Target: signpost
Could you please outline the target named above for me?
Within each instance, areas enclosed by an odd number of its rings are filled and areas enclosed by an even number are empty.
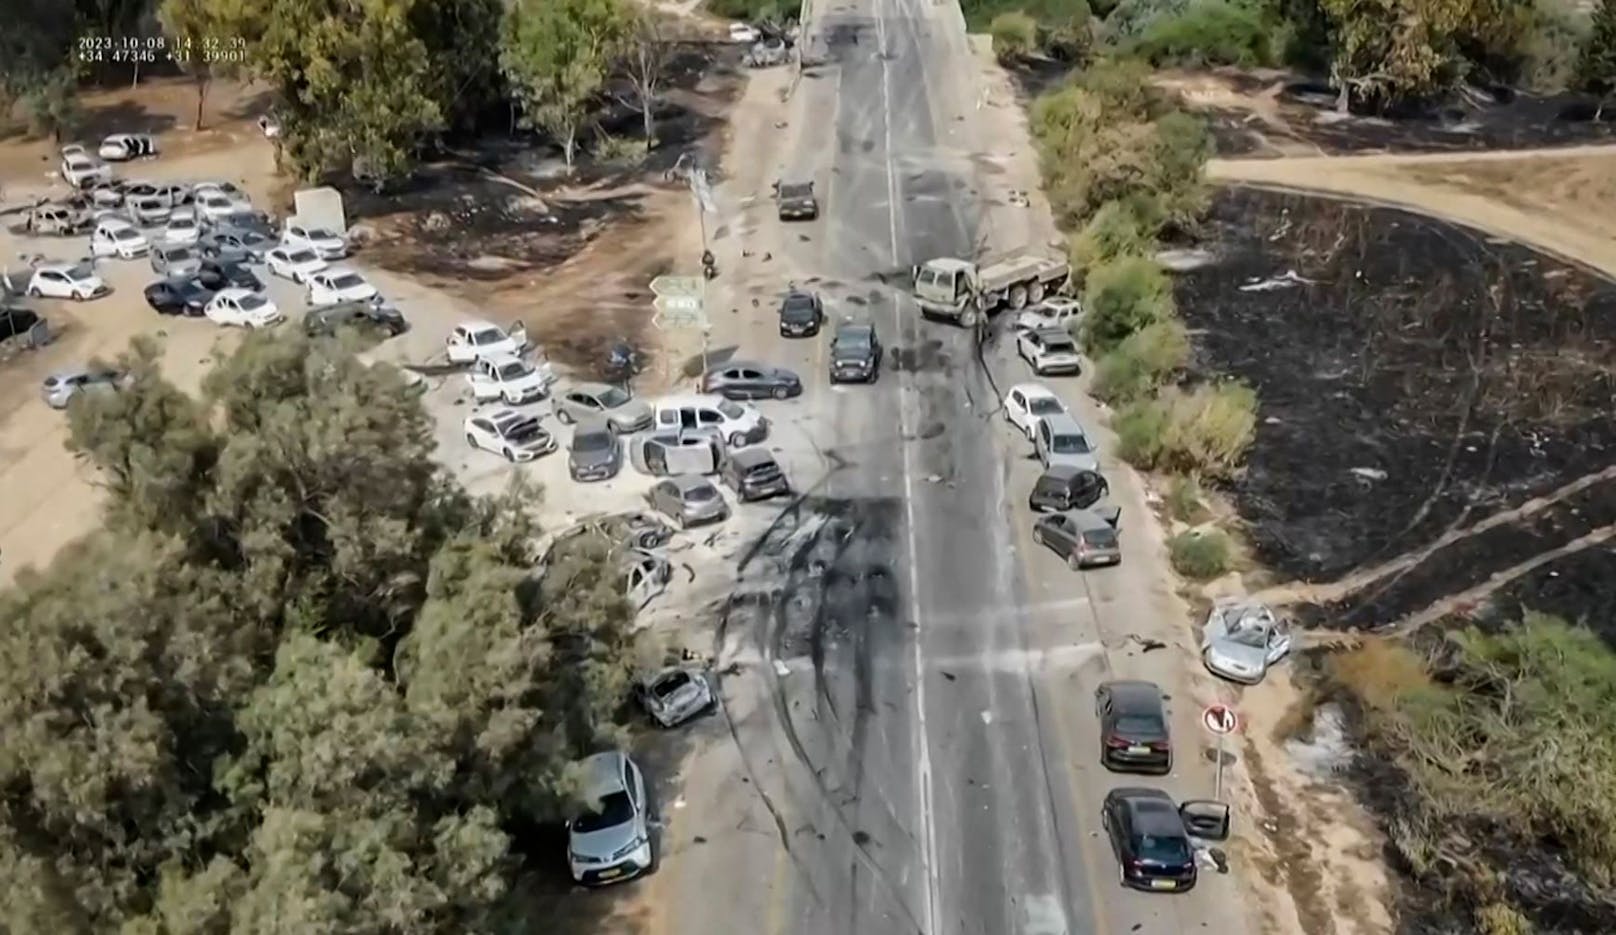
[[[1230,706],[1219,702],[1206,707],[1203,711],[1202,718],[1203,726],[1217,737],[1215,784],[1214,799],[1221,802],[1225,750],[1223,738],[1239,729],[1239,718],[1237,712]]]
[[[704,277],[663,275],[656,277],[649,285],[655,296],[652,304],[656,311],[652,324],[659,329],[698,328],[702,333],[702,366],[704,373],[707,365],[709,324],[705,313],[705,297],[706,281]]]

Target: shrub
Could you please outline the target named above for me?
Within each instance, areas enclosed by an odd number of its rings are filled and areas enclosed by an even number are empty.
[[[1156,121],[1150,156],[1144,167],[1143,187],[1151,199],[1150,203],[1160,214],[1159,221],[1182,229],[1193,226],[1209,205],[1209,190],[1204,178],[1205,164],[1214,152],[1214,144],[1204,121],[1198,117],[1182,112],[1172,112]]]
[[[1121,405],[1149,394],[1167,381],[1173,373],[1183,367],[1189,357],[1190,347],[1185,327],[1174,318],[1150,324],[1126,338],[1115,348],[1100,359],[1096,368],[1095,394],[1109,405]]]
[[[1218,529],[1205,530],[1190,530],[1174,536],[1168,543],[1169,557],[1174,570],[1188,578],[1199,580],[1210,580],[1227,572],[1230,566],[1231,554],[1231,544],[1227,535]]]
[[[1611,94],[1616,83],[1616,0],[1601,0],[1593,13],[1590,29],[1581,47],[1576,67],[1576,78],[1580,87],[1604,95]]]
[[[1530,922],[1522,913],[1506,902],[1491,902],[1478,909],[1475,914],[1475,920],[1481,935],[1532,935],[1534,928]]]
[[[1083,298],[1084,310],[1082,341],[1091,356],[1096,357],[1110,351],[1135,332],[1172,317],[1175,309],[1171,282],[1162,267],[1150,257],[1122,256],[1093,268],[1087,274]]]
[[[717,16],[751,22],[781,22],[795,18],[796,5],[790,6],[790,13],[782,18],[782,7],[778,0],[708,0],[706,6],[709,11]]]
[[[1099,208],[1080,232],[1069,240],[1068,254],[1075,282],[1080,283],[1089,268],[1125,255],[1147,255],[1152,252],[1160,225],[1156,221],[1158,208],[1146,195],[1108,202]]]
[[[1195,0],[1174,15],[1154,17],[1131,44],[1131,51],[1155,65],[1182,65],[1200,67],[1217,65],[1260,66],[1272,64],[1275,59],[1271,38],[1274,31],[1259,8],[1240,0]]]
[[[593,150],[593,157],[599,164],[625,168],[637,165],[648,156],[644,141],[626,137],[620,137],[601,134],[597,140]]]
[[[1203,502],[1200,487],[1194,477],[1179,476],[1172,479],[1169,485],[1165,501],[1170,516],[1177,521],[1192,524],[1198,524],[1207,520],[1209,512]]]
[[[1146,33],[1157,20],[1180,16],[1192,0],[1119,0],[1105,18],[1101,39],[1114,46],[1125,47]]]
[[[1256,396],[1250,388],[1237,382],[1230,381],[1205,385],[1187,391],[1174,387],[1165,388],[1156,398],[1136,400],[1123,408],[1112,422],[1117,435],[1119,455],[1142,469],[1159,469],[1198,474],[1205,477],[1229,477],[1237,469],[1255,434]]]
[[[1038,47],[1038,24],[1031,16],[1019,10],[999,14],[991,22],[988,29],[995,55],[1001,62],[1015,61],[1031,55]]]
[[[1539,0],[1531,6],[1529,28],[1522,40],[1520,78],[1526,86],[1538,91],[1549,93],[1563,91],[1575,84],[1578,65],[1590,31],[1588,17],[1582,14],[1567,0]]]

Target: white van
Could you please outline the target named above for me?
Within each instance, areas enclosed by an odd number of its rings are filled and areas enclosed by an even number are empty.
[[[709,430],[717,433],[732,449],[762,442],[767,437],[769,422],[756,408],[715,395],[688,394],[664,397],[653,403],[654,419],[654,430],[691,429]]]

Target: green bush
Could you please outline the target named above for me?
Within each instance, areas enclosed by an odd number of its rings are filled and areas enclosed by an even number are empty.
[[[1120,409],[1112,424],[1118,434],[1118,454],[1133,465],[1148,470],[1167,470],[1207,477],[1230,477],[1238,468],[1255,435],[1257,402],[1255,392],[1239,382],[1230,381],[1204,385],[1188,390],[1168,386],[1155,398],[1136,400]]]
[[[1159,213],[1161,222],[1183,229],[1193,227],[1209,206],[1210,192],[1204,178],[1204,169],[1214,150],[1213,141],[1204,119],[1182,112],[1172,112],[1155,121],[1155,135],[1151,145],[1151,157],[1144,166],[1143,190],[1149,193],[1152,205]]]
[[[1276,30],[1259,8],[1241,0],[1195,0],[1174,15],[1156,17],[1147,24],[1130,46],[1131,51],[1155,65],[1180,65],[1198,67],[1225,65],[1253,67],[1273,64],[1276,58],[1272,40]]]
[[[1188,476],[1178,476],[1171,480],[1164,500],[1170,516],[1177,521],[1192,524],[1199,524],[1207,520],[1209,512],[1202,500],[1202,493],[1199,485],[1195,478]]]
[[[721,17],[749,22],[782,22],[795,19],[796,5],[789,5],[789,13],[785,12],[779,0],[707,0],[706,9],[710,12]]]
[[[988,29],[995,55],[1002,63],[1026,58],[1038,49],[1038,24],[1031,16],[1019,10],[1002,13],[992,19]]]
[[[1159,227],[1155,217],[1160,213],[1151,198],[1139,196],[1108,202],[1099,208],[1080,232],[1069,239],[1068,252],[1074,283],[1081,284],[1088,270],[1095,266],[1125,255],[1147,255],[1153,252]]]
[[[1122,256],[1093,268],[1087,273],[1083,298],[1084,308],[1082,342],[1091,357],[1099,357],[1115,348],[1134,333],[1174,316],[1175,308],[1171,282],[1163,268],[1154,259],[1138,256]]]
[[[966,20],[968,29],[973,32],[991,31],[990,24],[1002,14],[1013,11],[1027,14],[1043,29],[1059,28],[1074,22],[1087,23],[1091,17],[1087,0],[962,0],[961,8]]]
[[[1563,91],[1575,84],[1580,55],[1585,47],[1590,30],[1589,18],[1567,0],[1540,0],[1532,4],[1528,30],[1522,40],[1520,78],[1527,87],[1540,92],[1550,93]]]
[[[1174,318],[1150,324],[1126,338],[1114,349],[1100,358],[1096,368],[1095,395],[1112,406],[1121,405],[1151,394],[1185,364],[1189,357],[1190,347],[1184,326]]]
[[[1204,581],[1219,577],[1229,570],[1232,550],[1229,537],[1219,529],[1186,531],[1171,538],[1168,543],[1169,557],[1175,571],[1187,578]]]
[[[1126,47],[1133,41],[1144,35],[1156,21],[1178,17],[1189,5],[1192,0],[1119,0],[1105,18],[1101,34],[1102,41],[1117,47]]]

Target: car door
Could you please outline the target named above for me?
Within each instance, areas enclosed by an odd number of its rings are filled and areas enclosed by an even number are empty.
[[[1025,430],[1027,425],[1028,411],[1028,402],[1022,390],[1013,390],[1010,395],[1008,410],[1009,417],[1013,424]]]
[[[1288,623],[1277,620],[1269,632],[1266,662],[1273,665],[1287,654],[1291,646],[1292,639]]]
[[[701,428],[722,432],[724,424],[724,417],[715,409],[704,407],[699,407],[696,412],[697,425]]]
[[[472,371],[468,376],[474,398],[479,402],[493,399],[499,396],[501,392],[501,386],[496,371],[488,360],[477,360]]]
[[[676,489],[671,482],[663,481],[652,488],[651,497],[652,506],[663,514],[676,517],[680,515],[679,500]]]
[[[1074,551],[1077,532],[1075,523],[1068,517],[1059,514],[1047,517],[1045,537],[1055,552],[1064,559]]]
[[[1131,849],[1128,844],[1130,830],[1126,809],[1120,806],[1120,801],[1108,796],[1103,805],[1103,823],[1108,833],[1114,856],[1120,861],[1125,861]]]
[[[739,368],[735,373],[740,396],[748,399],[761,398],[770,395],[770,388],[767,375],[754,368]]]
[[[1050,432],[1048,421],[1040,420],[1036,423],[1035,440],[1035,454],[1045,469],[1049,468]]]
[[[1209,800],[1189,800],[1179,804],[1178,812],[1186,830],[1192,838],[1210,841],[1223,841],[1227,839],[1231,830],[1232,816],[1230,807],[1225,803]]]
[[[472,434],[475,440],[474,444],[478,447],[484,448],[497,447],[494,430],[491,421],[485,418],[472,419]]]
[[[646,440],[643,447],[645,466],[648,473],[654,476],[666,476],[669,472],[666,446],[659,440],[652,438]]]
[[[1110,734],[1113,717],[1113,706],[1110,691],[1105,685],[1096,689],[1095,700],[1096,716],[1100,723],[1100,735],[1102,744]]]

